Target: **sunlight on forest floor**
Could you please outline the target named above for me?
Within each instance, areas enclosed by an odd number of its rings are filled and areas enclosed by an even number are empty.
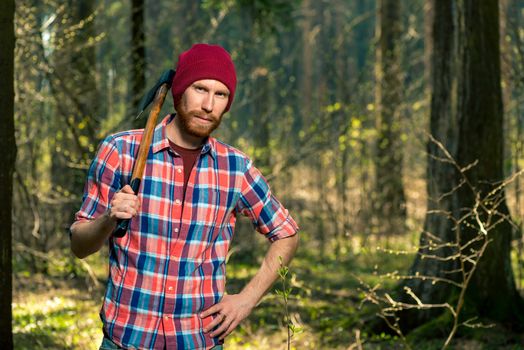
[[[349,349],[355,342],[357,333],[364,349],[403,349],[398,339],[385,334],[370,336],[360,331],[373,315],[369,310],[359,308],[363,295],[359,288],[359,279],[371,285],[380,282],[384,288],[393,286],[396,281],[379,278],[381,273],[407,270],[413,258],[413,254],[387,254],[375,248],[385,243],[367,241],[366,246],[356,247],[357,241],[337,259],[332,253],[323,258],[316,253],[315,249],[302,249],[291,266],[292,296],[290,300],[290,314],[303,329],[303,333],[295,335],[292,340],[292,349],[331,349],[336,350]],[[27,272],[18,271],[14,280],[14,301],[13,306],[15,349],[98,349],[102,337],[100,320],[98,314],[102,300],[104,285],[89,288],[84,276],[66,280],[63,275],[50,273],[51,276],[35,275],[30,276]],[[267,295],[253,313],[226,341],[226,350],[246,349],[261,350],[286,349],[287,332],[283,322],[283,305],[281,297],[272,292]],[[233,293],[238,291],[256,271],[258,264],[235,261],[228,266],[228,290]],[[106,278],[105,261],[99,253],[86,259],[101,282]],[[388,240],[388,248],[413,252],[413,237]],[[478,341],[458,339],[453,349],[483,349]],[[424,343],[423,349],[439,349],[443,341],[437,339]]]
[[[15,349],[97,349],[102,339],[98,311],[100,303],[93,299],[91,294],[86,292],[86,288],[76,288],[74,281],[61,281],[54,278],[40,275],[30,277],[17,277],[14,291],[13,314],[14,322],[13,329],[15,345]]]

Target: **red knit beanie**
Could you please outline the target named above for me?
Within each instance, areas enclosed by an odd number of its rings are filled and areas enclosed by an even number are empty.
[[[180,54],[178,61],[175,75],[172,84],[171,89],[175,108],[186,89],[194,82],[198,80],[209,79],[214,79],[219,81],[226,85],[230,93],[228,103],[226,107],[225,112],[229,110],[234,97],[236,85],[236,77],[235,68],[229,53],[219,45],[195,44],[188,50]]]

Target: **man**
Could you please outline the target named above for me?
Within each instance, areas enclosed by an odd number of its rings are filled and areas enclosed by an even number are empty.
[[[99,250],[109,240],[109,276],[104,300],[100,315],[103,322],[104,339],[101,349],[221,349],[224,339],[249,314],[276,279],[280,255],[286,265],[292,259],[298,243],[298,227],[287,211],[271,193],[265,180],[246,155],[210,136],[217,127],[233,101],[236,85],[236,72],[229,53],[220,46],[198,44],[180,55],[172,87],[172,91],[176,114],[168,116],[156,127],[139,194],[135,196],[128,184],[143,130],[132,130],[109,136],[101,144],[89,171],[82,205],[71,228],[71,249],[77,257],[83,258]],[[258,231],[267,237],[271,245],[258,272],[239,294],[225,295],[225,260],[233,234],[236,217],[239,213],[249,217]],[[123,238],[111,236],[117,220],[132,218],[129,231]]]

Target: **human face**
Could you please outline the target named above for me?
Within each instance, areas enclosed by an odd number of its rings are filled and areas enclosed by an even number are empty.
[[[220,124],[224,112],[227,106],[230,92],[226,85],[217,80],[211,79],[194,81],[185,91],[176,107],[178,123],[182,132],[198,138],[204,138],[209,136]]]

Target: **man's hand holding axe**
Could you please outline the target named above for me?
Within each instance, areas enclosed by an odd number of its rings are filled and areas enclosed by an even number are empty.
[[[140,105],[139,117],[151,102],[153,102],[143,134],[134,166],[131,181],[112,197],[107,213],[90,222],[77,222],[71,226],[71,235],[75,235],[75,239],[72,242],[71,248],[77,257],[83,258],[99,250],[103,245],[108,236],[112,233],[116,237],[122,237],[127,233],[130,221],[132,217],[136,216],[140,208],[140,203],[137,196],[142,178],[158,117],[165,99],[166,95],[170,88],[175,73],[174,69],[164,72],[156,84],[143,99]]]

